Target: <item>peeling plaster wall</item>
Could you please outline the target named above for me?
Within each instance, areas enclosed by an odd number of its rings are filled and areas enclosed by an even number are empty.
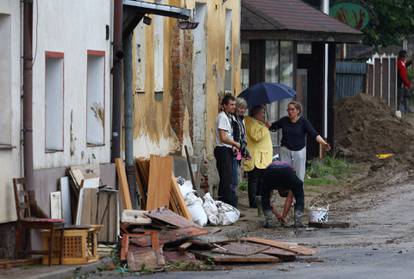
[[[153,48],[153,24],[145,27],[145,92],[134,92],[134,151],[137,156],[147,156],[151,153],[160,154],[174,153],[183,156],[182,144],[188,145],[191,155],[205,159],[209,162],[214,161],[213,151],[215,143],[215,120],[219,109],[218,105],[220,96],[224,94],[225,60],[225,25],[226,9],[232,10],[232,76],[234,94],[238,94],[240,90],[240,1],[236,0],[229,0],[224,3],[220,0],[189,0],[185,1],[177,0],[164,1],[171,5],[194,9],[197,2],[206,5],[206,23],[197,28],[205,28],[206,39],[205,43],[206,63],[194,66],[194,54],[193,30],[179,30],[176,25],[177,19],[164,18],[164,91],[161,97],[154,94]],[[198,74],[205,74],[205,81],[204,92],[194,93],[194,72]],[[133,46],[134,71],[137,71],[137,47]],[[194,138],[197,138],[197,146],[193,155],[193,146]],[[133,79],[136,83],[136,72]],[[211,175],[216,176],[211,169]],[[208,164],[213,168],[215,164]],[[135,36],[140,33],[136,31]]]
[[[104,144],[97,146],[88,146],[86,141],[87,111],[86,103],[87,97],[87,50],[105,51],[104,109],[103,113],[110,115],[111,104],[110,71],[110,60],[111,42],[105,38],[105,25],[112,26],[111,17],[111,0],[74,0],[70,1],[60,0],[49,1],[45,0],[39,0],[34,3],[38,5],[38,10],[34,7],[33,18],[35,27],[33,38],[35,60],[33,68],[33,105],[34,169],[38,169],[62,167],[78,164],[97,163],[105,163],[110,161],[110,117],[104,117]],[[45,51],[60,52],[64,54],[64,87],[63,152],[45,153]]]
[[[9,49],[9,59],[5,58],[10,62],[0,61],[0,63],[10,63],[5,67],[10,69],[8,73],[2,72],[0,75],[8,77],[4,82],[8,83],[8,86],[0,85],[0,91],[3,100],[8,97],[10,102],[0,102],[0,109],[10,111],[10,125],[11,139],[10,144],[14,147],[10,149],[0,149],[0,163],[1,167],[0,176],[0,224],[17,220],[16,216],[12,178],[21,176],[20,137],[20,125],[21,101],[20,97],[21,93],[20,56],[21,47],[20,38],[20,1],[4,0],[0,2],[0,14],[3,20],[0,23],[7,25],[0,26],[0,28],[7,28],[10,35],[10,40],[0,40],[3,45]],[[0,240],[0,247],[7,247],[2,242]],[[5,254],[0,251],[0,256]],[[4,20],[8,20],[6,24]],[[5,106],[11,106],[6,108]]]

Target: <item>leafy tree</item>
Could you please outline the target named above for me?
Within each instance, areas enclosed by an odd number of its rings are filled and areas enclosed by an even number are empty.
[[[380,46],[386,46],[394,44],[398,44],[401,39],[403,39],[409,35],[414,33],[414,0],[372,0],[368,2],[372,9],[374,18],[373,18],[368,26],[362,30],[365,35],[364,41],[367,44],[379,47]]]
[[[414,34],[414,0],[346,0],[337,0],[335,1],[331,0],[330,3],[331,6],[339,2],[346,2],[359,3],[368,9],[371,15],[370,24],[361,30],[364,34],[364,43],[368,45],[379,47],[383,47],[399,43],[403,39],[409,35]],[[303,0],[319,10],[322,0]]]

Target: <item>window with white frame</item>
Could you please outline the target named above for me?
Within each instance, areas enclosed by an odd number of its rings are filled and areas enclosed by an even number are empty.
[[[164,16],[154,16],[152,22],[153,20],[153,34],[154,56],[154,82],[155,86],[154,89],[155,93],[163,93],[164,89]],[[163,4],[162,0],[155,2],[158,4]]]
[[[88,145],[104,145],[105,109],[105,51],[95,51],[89,50],[87,58],[87,115],[86,140]]]
[[[226,9],[225,22],[225,82],[224,80],[225,91],[229,91],[232,92],[233,90],[233,81],[232,77],[233,73],[232,64],[232,10]]]
[[[46,52],[45,69],[45,144],[46,152],[50,152],[63,151],[64,147],[64,54],[57,52]]]
[[[134,30],[135,36],[136,62],[135,60],[136,69],[135,74],[136,72],[135,83],[135,93],[145,93],[146,66],[146,25],[141,21]]]
[[[4,147],[11,146],[11,125],[12,121],[11,94],[11,20],[10,15],[0,14],[0,36],[1,40],[0,47],[0,101],[1,99],[0,108],[0,147]]]

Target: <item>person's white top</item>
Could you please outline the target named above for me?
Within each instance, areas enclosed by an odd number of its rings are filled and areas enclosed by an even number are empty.
[[[216,146],[223,146],[231,148],[233,146],[221,142],[219,134],[219,129],[222,130],[226,131],[227,136],[228,138],[233,140],[233,131],[232,127],[229,116],[223,111],[218,114],[216,122]]]

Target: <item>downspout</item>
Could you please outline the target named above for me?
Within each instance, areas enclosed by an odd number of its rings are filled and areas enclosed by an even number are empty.
[[[325,43],[324,50],[325,55],[324,60],[324,99],[323,97],[324,103],[324,124],[323,135],[325,139],[328,137],[328,93],[329,95],[328,88],[328,77],[329,47],[327,43]],[[329,15],[329,0],[322,0],[322,3],[321,8],[322,12],[328,15]]]
[[[112,137],[111,158],[111,162],[115,162],[115,158],[120,158],[120,146],[121,116],[121,105],[122,83],[122,74],[123,52],[122,40],[123,10],[123,0],[114,0],[114,29],[113,52],[113,67],[112,71],[113,77],[113,98],[112,102],[113,106],[112,111]]]
[[[132,32],[124,39],[123,45],[125,58],[124,56],[124,120],[125,142],[125,164],[127,177],[131,199],[132,204],[134,208],[138,208],[136,191],[135,174],[134,154],[133,149],[133,115],[132,72]]]
[[[30,194],[31,201],[34,201],[34,178],[33,171],[34,173],[33,158],[33,131],[32,120],[33,92],[32,88],[33,66],[32,40],[33,30],[33,0],[24,0],[23,23],[23,77],[23,133],[24,151],[23,149],[24,157],[24,176],[26,180],[26,188]]]

